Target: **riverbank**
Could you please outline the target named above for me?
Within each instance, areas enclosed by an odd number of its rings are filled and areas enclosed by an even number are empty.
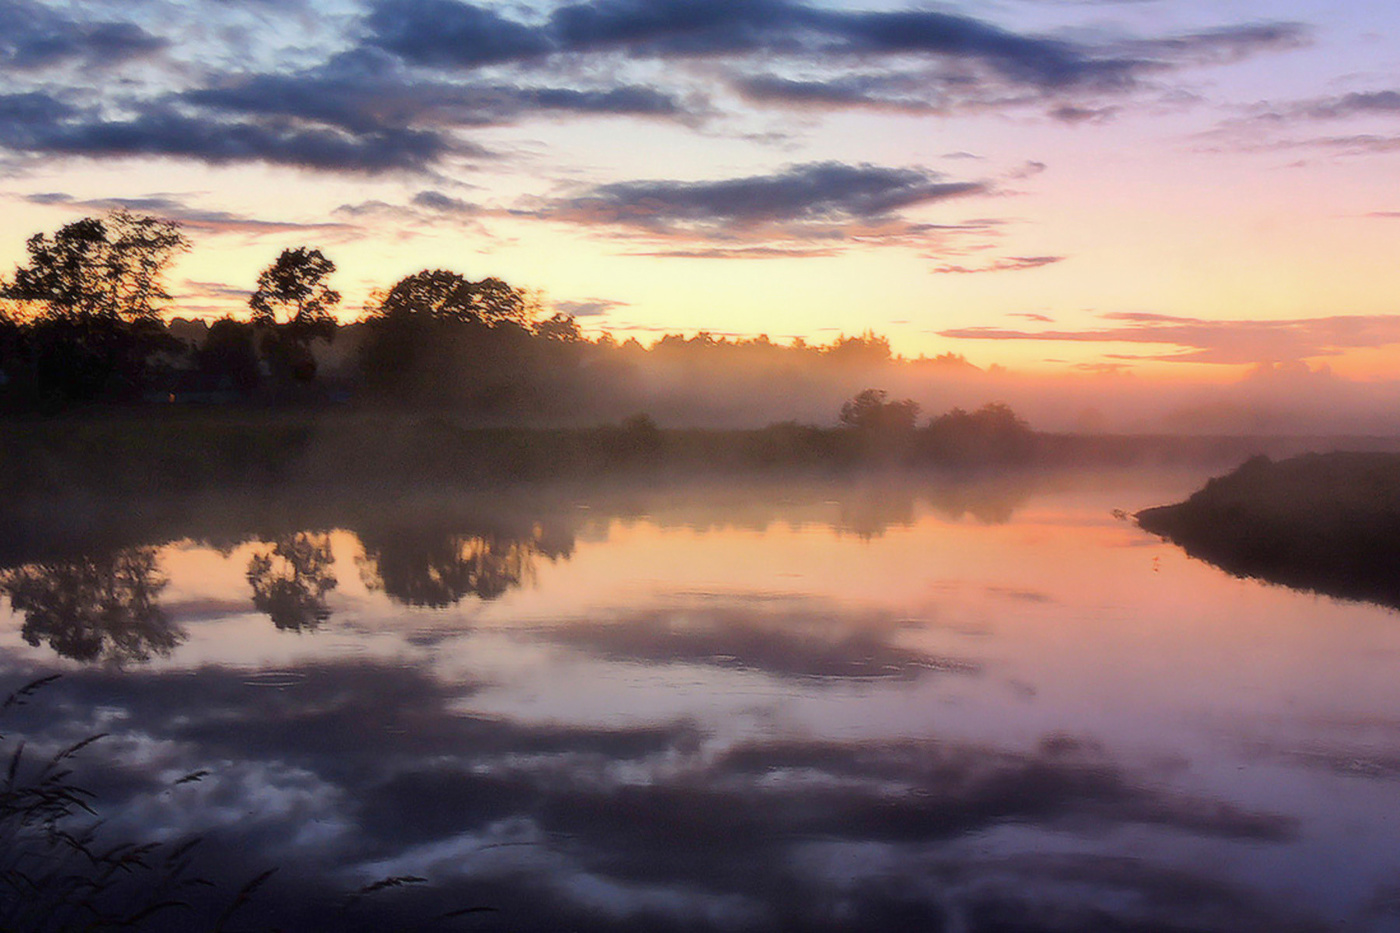
[[[37,495],[162,493],[329,486],[400,488],[418,485],[476,488],[489,484],[676,473],[691,475],[795,471],[817,475],[836,475],[874,468],[960,473],[1042,468],[1186,465],[1225,469],[1259,453],[1275,457],[1342,447],[1400,451],[1400,438],[1354,438],[1047,434],[1028,431],[1013,444],[996,445],[975,437],[962,444],[930,449],[916,434],[907,437],[787,422],[749,430],[663,429],[642,414],[605,426],[554,428],[483,427],[441,416],[345,411],[118,409],[57,418],[13,418],[0,421],[0,496],[31,498]]]
[[[1400,454],[1355,451],[1305,455],[1276,462],[1260,455],[1227,475],[1213,479],[1184,502],[1142,511],[1135,516],[1140,526],[1183,547],[1191,556],[1206,560],[1237,576],[1247,576],[1343,598],[1369,600],[1400,609]]]

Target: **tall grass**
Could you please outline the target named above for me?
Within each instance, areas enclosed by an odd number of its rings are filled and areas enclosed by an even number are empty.
[[[73,763],[80,753],[107,736],[99,732],[38,759],[28,752],[24,740],[14,742],[8,732],[0,733],[0,761],[6,761],[0,792],[0,933],[53,933],[149,930],[209,931],[223,933],[245,930],[243,916],[279,869],[261,870],[230,895],[227,880],[211,881],[196,872],[197,855],[206,841],[198,835],[164,842],[113,841],[108,839],[92,793],[74,780]],[[375,917],[364,910],[368,902],[392,892],[427,885],[427,878],[404,875],[379,879],[327,904],[313,928],[342,931],[383,930],[383,910]],[[491,907],[472,906],[446,912],[411,910],[425,905],[394,904],[395,929],[442,929],[443,922],[494,911]],[[58,678],[56,673],[27,683],[0,701],[0,722]],[[211,774],[199,769],[174,780],[172,787],[197,783]],[[267,929],[285,930],[274,921]]]
[[[201,841],[198,837],[167,843],[106,842],[102,837],[102,823],[92,805],[93,795],[73,780],[72,764],[81,751],[106,736],[97,733],[38,760],[27,754],[25,741],[18,741],[8,755],[4,783],[0,787],[0,930],[22,933],[45,931],[139,929],[161,913],[192,908],[191,893],[214,886],[192,872],[194,851]],[[0,717],[29,702],[36,693],[59,677],[51,675],[30,682],[9,695],[0,706]],[[183,777],[178,783],[200,780],[201,774]],[[0,735],[0,741],[9,744],[8,735]]]

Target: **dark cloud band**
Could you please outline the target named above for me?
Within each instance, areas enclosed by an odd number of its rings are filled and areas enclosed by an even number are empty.
[[[661,231],[683,228],[707,228],[732,233],[766,224],[861,221],[888,218],[906,207],[984,192],[986,187],[978,182],[951,181],[927,170],[824,162],[794,166],[774,174],[711,181],[691,182],[668,180],[622,182],[598,186],[577,197],[548,202],[540,211],[541,216],[583,223],[614,224]]]

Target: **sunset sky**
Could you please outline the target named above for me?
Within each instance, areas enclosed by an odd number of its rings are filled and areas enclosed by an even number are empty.
[[[21,261],[27,236],[117,206],[182,221],[194,247],[172,271],[173,311],[192,317],[241,312],[257,273],[286,246],[319,245],[338,265],[347,318],[357,315],[368,291],[424,267],[502,277],[579,316],[586,329],[650,339],[663,332],[709,332],[822,342],[873,328],[905,355],[960,353],[978,365],[1060,373],[1118,368],[1195,380],[1238,379],[1252,364],[1303,360],[1351,380],[1400,380],[1400,30],[1394,0],[1026,0],[910,5],[872,0],[599,0],[595,2],[470,4],[449,0],[71,0],[0,0],[0,161],[6,222],[0,234],[0,269]]]

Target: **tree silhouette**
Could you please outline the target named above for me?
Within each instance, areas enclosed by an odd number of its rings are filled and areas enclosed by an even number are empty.
[[[374,312],[374,317],[396,322],[408,319],[458,324],[477,323],[492,325],[510,322],[525,326],[532,320],[534,309],[527,294],[499,279],[489,278],[474,282],[455,272],[440,269],[421,271],[400,279],[383,296]]]
[[[332,571],[334,561],[328,534],[297,533],[277,540],[271,547],[256,554],[250,559],[246,576],[253,590],[253,602],[257,609],[268,614],[278,629],[297,631],[316,628],[329,617],[330,611],[325,602],[325,595],[339,584]]]
[[[174,222],[118,211],[104,218],[84,218],[60,228],[52,237],[37,233],[25,243],[30,262],[16,269],[13,280],[3,287],[3,297],[38,304],[47,318],[107,318],[129,322],[157,320],[161,303],[171,298],[163,284],[164,271],[175,254],[188,248],[189,242]]]
[[[12,303],[19,313],[8,316],[25,323],[13,329],[3,364],[11,396],[30,395],[33,400],[82,401],[100,397],[127,398],[156,382],[154,359],[161,351],[176,352],[181,345],[167,334],[159,319],[160,305],[170,297],[163,284],[164,270],[173,256],[189,245],[175,223],[118,211],[104,218],[85,218],[62,227],[54,235],[36,234],[27,241],[28,263],[17,268],[12,279],[0,284],[0,298]]]
[[[194,356],[199,371],[211,381],[213,388],[250,392],[259,382],[258,358],[254,338],[254,325],[229,318],[223,318],[211,324],[202,344]]]
[[[891,402],[886,401],[888,394],[885,390],[866,389],[844,404],[839,412],[839,421],[844,427],[864,432],[896,433],[907,433],[913,431],[920,407],[910,399]]]
[[[259,276],[256,288],[249,300],[253,323],[265,332],[260,347],[278,381],[310,382],[316,375],[316,362],[309,348],[312,340],[319,337],[328,340],[334,339],[337,323],[332,311],[340,302],[340,293],[329,287],[326,280],[337,268],[319,249],[301,247],[285,250]]]
[[[154,655],[165,656],[185,638],[184,633],[168,619],[156,600],[169,581],[160,573],[154,548],[135,548],[78,560],[30,564],[0,573],[0,591],[9,597],[12,608],[25,614],[21,636],[33,647],[45,642],[61,656],[84,662],[107,660],[117,663],[147,661]]]
[[[285,249],[272,264],[259,275],[256,289],[249,300],[254,323],[265,326],[284,325],[292,329],[310,331],[312,336],[329,336],[334,332],[335,319],[331,313],[340,300],[340,294],[329,287],[325,280],[336,271],[336,265],[317,248]]]
[[[579,342],[584,339],[576,318],[572,315],[560,312],[555,314],[549,318],[538,323],[533,328],[535,335],[547,339],[571,343]]]
[[[460,404],[485,409],[510,407],[532,382],[531,323],[537,314],[537,303],[525,292],[493,277],[474,282],[458,273],[441,269],[420,271],[398,281],[376,302],[366,323],[368,332],[360,350],[359,363],[366,383],[386,398],[430,404]]]
[[[955,408],[931,421],[921,433],[920,446],[925,455],[935,460],[950,463],[983,463],[1025,461],[1033,455],[1035,444],[1035,435],[1026,422],[1004,403],[993,402],[985,405],[971,413]]]

